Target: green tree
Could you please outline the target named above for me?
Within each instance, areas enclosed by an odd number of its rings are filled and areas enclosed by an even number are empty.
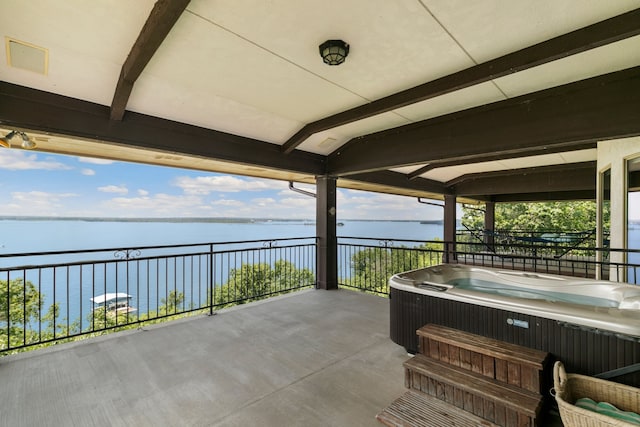
[[[37,334],[33,331],[37,329],[36,324],[39,323],[42,304],[42,296],[31,282],[19,278],[17,279],[0,281],[0,348],[7,348],[7,341],[10,347],[14,347],[27,344],[32,342],[37,338]]]
[[[239,268],[230,270],[227,282],[216,290],[214,304],[239,303],[261,299],[273,293],[283,293],[295,289],[313,284],[315,276],[309,269],[297,269],[293,263],[281,260],[275,262],[273,267],[266,263],[259,263],[253,264],[243,263]]]
[[[167,298],[161,298],[160,302],[161,304],[159,308],[159,315],[164,316],[162,315],[174,314],[179,312],[184,311],[184,299],[185,301],[184,293],[175,290],[171,290],[169,293]]]
[[[495,206],[495,229],[508,231],[523,230],[538,232],[547,231],[559,232],[564,231],[590,231],[596,229],[596,203],[592,201],[574,201],[570,202],[547,202],[525,203],[500,203]],[[484,214],[478,210],[463,207],[463,213],[462,224],[466,227],[473,230],[480,230],[484,228]],[[604,217],[606,223],[608,220],[608,210],[605,208]]]
[[[388,280],[393,274],[438,264],[441,262],[443,245],[439,243],[430,242],[416,247],[410,248],[403,246],[395,248],[391,247],[379,247],[362,249],[351,256],[351,262],[350,277],[340,280],[344,285],[377,293],[388,293]]]

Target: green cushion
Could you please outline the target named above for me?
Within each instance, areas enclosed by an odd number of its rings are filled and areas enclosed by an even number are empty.
[[[578,407],[612,417],[636,425],[640,425],[640,414],[620,410],[613,405],[607,402],[596,402],[589,398],[581,398],[574,403]]]

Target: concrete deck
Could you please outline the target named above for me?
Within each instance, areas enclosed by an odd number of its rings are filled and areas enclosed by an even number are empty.
[[[298,426],[379,426],[374,416],[404,392],[402,362],[408,358],[403,349],[388,339],[389,312],[388,299],[345,290],[333,291],[310,290],[221,311],[214,317],[201,316],[54,347],[0,358],[0,426]]]

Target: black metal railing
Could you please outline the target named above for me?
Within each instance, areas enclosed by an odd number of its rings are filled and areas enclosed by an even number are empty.
[[[163,318],[200,311],[211,314],[218,308],[260,299],[316,285],[316,237],[228,242],[200,244],[101,249],[0,255],[0,353],[123,327],[134,327],[140,323],[157,321]]]
[[[338,250],[338,279],[340,286],[356,289],[381,295],[388,295],[388,280],[393,274],[439,264],[446,261],[450,246],[447,242],[436,241],[402,240],[385,238],[339,237]]]
[[[0,254],[0,353],[114,329],[124,328],[192,312],[212,313],[220,307],[247,302],[312,286],[316,283],[316,237],[180,245],[14,254]],[[451,242],[352,237],[338,237],[338,278],[341,286],[382,295],[388,295],[388,280],[393,274],[447,262],[467,264],[640,283],[640,250],[580,247],[559,256],[536,241],[535,251],[524,242],[507,244],[493,242],[490,251],[485,242]]]
[[[388,280],[393,274],[446,262],[580,277],[605,279],[640,284],[640,249],[616,249],[579,246],[571,250],[565,250],[561,257],[556,255],[556,244],[546,246],[537,241],[535,245],[530,245],[523,242],[516,244],[493,243],[490,250],[484,242],[456,242],[401,240],[386,238],[374,238],[340,237],[338,247],[338,279],[341,286],[384,295],[388,294]]]
[[[596,230],[577,231],[539,230],[535,231],[527,230],[474,230],[469,228],[456,231],[456,242],[461,243],[481,244],[485,251],[495,251],[508,246],[510,252],[518,251],[523,255],[554,257],[562,257],[570,254],[574,255],[581,252],[588,252],[597,246],[596,237]],[[608,233],[605,237],[605,246],[608,246]]]

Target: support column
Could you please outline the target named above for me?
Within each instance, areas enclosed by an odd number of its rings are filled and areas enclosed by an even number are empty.
[[[324,176],[316,177],[316,233],[318,240],[316,248],[317,256],[317,281],[316,288],[328,290],[338,288],[337,257],[336,204],[336,178]]]
[[[452,195],[445,195],[444,218],[444,237],[445,244],[443,260],[446,263],[455,262],[456,258],[455,254],[456,248],[456,196]]]
[[[485,206],[484,225],[484,242],[489,250],[493,251],[494,249],[495,237],[494,233],[495,229],[495,202],[486,202]]]

